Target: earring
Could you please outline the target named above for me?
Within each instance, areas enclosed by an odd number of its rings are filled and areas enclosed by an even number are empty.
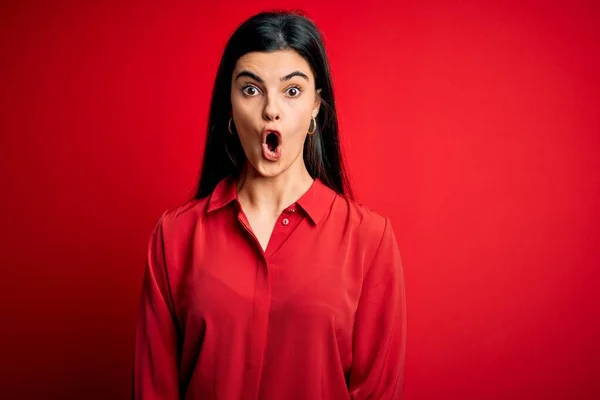
[[[235,135],[232,131],[231,127],[232,117],[230,117],[228,124],[228,128],[229,132],[231,135]]]
[[[311,120],[309,127],[308,134],[311,135],[315,133],[316,129],[316,121],[314,117],[312,117]]]

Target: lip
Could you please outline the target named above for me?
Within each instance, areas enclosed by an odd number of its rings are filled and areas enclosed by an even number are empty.
[[[281,148],[282,140],[282,136],[280,132],[276,130],[271,129],[263,130],[262,139],[262,153],[264,158],[269,161],[274,162],[279,160],[281,156],[282,152]],[[278,144],[274,150],[271,150],[269,145],[267,142],[267,138],[270,133],[276,135]]]
[[[282,140],[282,136],[280,132],[276,130],[272,129],[267,129],[263,131],[262,138],[262,143],[266,143],[266,141],[268,134],[272,133],[276,135],[277,136],[279,145],[281,145]]]

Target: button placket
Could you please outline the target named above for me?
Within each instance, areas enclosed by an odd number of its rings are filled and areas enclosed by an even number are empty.
[[[269,243],[269,249],[266,255],[267,260],[271,258],[293,233],[296,229],[302,219],[302,215],[301,215],[297,205],[293,204],[283,209],[275,224]]]

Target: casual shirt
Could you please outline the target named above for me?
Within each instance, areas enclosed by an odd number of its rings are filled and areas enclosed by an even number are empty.
[[[238,201],[236,181],[225,177],[208,197],[191,201],[165,211],[150,238],[137,324],[133,389],[135,399],[262,400],[370,399],[375,400],[402,399],[406,340],[405,289],[400,255],[390,220],[362,204],[338,194],[317,179],[300,199],[281,212],[265,251],[259,244]]]

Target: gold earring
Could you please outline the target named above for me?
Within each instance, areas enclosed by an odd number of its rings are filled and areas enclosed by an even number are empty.
[[[312,117],[310,122],[308,134],[311,135],[315,133],[316,129],[316,121],[314,117]],[[312,130],[311,128],[312,126]]]
[[[232,117],[230,117],[228,124],[228,129],[230,134],[233,135],[235,134],[232,131],[231,127]]]

